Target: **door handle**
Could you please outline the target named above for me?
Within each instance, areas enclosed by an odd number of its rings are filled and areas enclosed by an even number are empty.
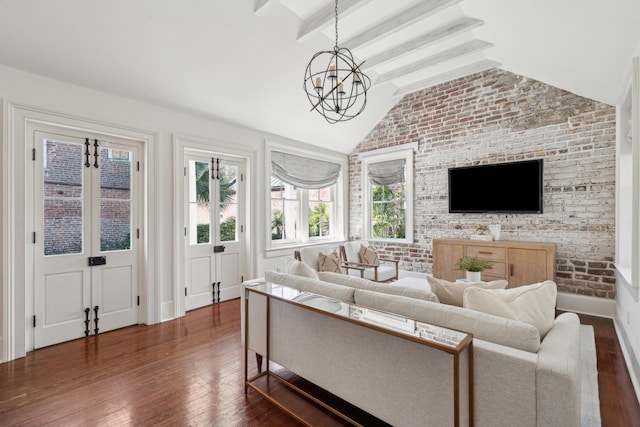
[[[223,245],[216,245],[218,246],[214,246],[214,248],[213,252],[215,253],[224,252],[225,250],[225,246]]]
[[[99,256],[95,257],[89,257],[89,266],[93,266],[106,265],[106,256]]]

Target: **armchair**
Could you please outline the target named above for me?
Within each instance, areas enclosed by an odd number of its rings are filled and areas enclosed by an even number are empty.
[[[317,246],[305,247],[294,251],[294,258],[299,261],[303,262],[313,269],[317,271],[319,270],[318,262],[320,253],[328,254],[332,252],[331,246],[327,245],[321,245]]]
[[[360,250],[362,246],[369,247],[369,242],[362,240],[346,242],[340,246],[340,253],[342,261],[342,267],[346,270],[347,274],[354,275],[371,280],[382,282],[393,280],[398,278],[398,265],[399,261],[387,258],[383,258],[379,257],[379,263],[376,265],[363,262],[360,257]]]

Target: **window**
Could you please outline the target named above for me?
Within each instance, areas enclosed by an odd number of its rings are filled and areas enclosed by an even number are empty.
[[[333,232],[332,218],[334,215],[334,205],[332,197],[333,189],[334,186],[326,187],[318,189],[308,190],[308,218],[309,238],[320,237],[320,238],[333,237]]]
[[[365,153],[361,156],[362,162],[362,182],[365,238],[376,240],[388,240],[406,242],[413,242],[413,148],[384,152]]]
[[[270,153],[271,161],[271,169],[269,194],[270,204],[270,240],[269,247],[274,248],[281,246],[306,244],[317,241],[338,240],[343,239],[344,233],[341,228],[342,214],[339,210],[338,195],[342,193],[342,169],[346,164],[346,158],[335,161],[329,161],[279,151],[273,149]]]
[[[272,176],[271,179],[271,239],[279,241],[294,241],[301,240],[298,232],[300,229],[300,195],[296,188],[292,185],[284,183],[277,178]]]

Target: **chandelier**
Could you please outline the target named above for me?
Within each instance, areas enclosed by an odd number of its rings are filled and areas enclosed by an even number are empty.
[[[333,51],[320,51],[313,56],[306,69],[304,83],[304,88],[308,98],[312,105],[312,109],[320,113],[330,124],[350,120],[362,113],[366,105],[367,99],[367,92],[371,84],[370,78],[361,72],[360,67],[364,61],[358,65],[355,61],[352,54],[348,48],[339,48],[338,43],[338,0],[335,0],[335,45]]]

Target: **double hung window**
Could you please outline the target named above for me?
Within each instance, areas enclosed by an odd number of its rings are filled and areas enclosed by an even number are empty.
[[[367,239],[407,242],[413,242],[413,149],[404,149],[406,150],[382,153],[368,153],[362,157],[362,181],[364,220],[364,228]]]
[[[270,199],[270,247],[311,243],[315,241],[335,240],[342,237],[339,226],[342,222],[342,214],[338,210],[337,198],[341,191],[342,163],[318,159],[275,150],[270,150],[271,164],[270,185],[269,189]]]

